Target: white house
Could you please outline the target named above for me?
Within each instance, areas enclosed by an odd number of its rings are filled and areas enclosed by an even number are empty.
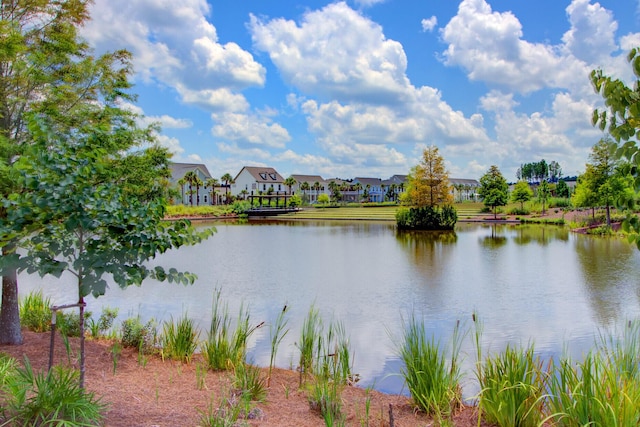
[[[207,168],[204,164],[188,163],[170,163],[171,179],[170,177],[171,186],[177,189],[179,195],[177,200],[177,204],[192,205],[210,205],[214,203],[211,197],[213,190],[205,185],[211,176]],[[198,186],[185,180],[185,176],[191,172],[200,179],[203,185]]]
[[[295,179],[296,183],[292,188],[292,193],[301,195],[307,202],[313,202],[317,201],[318,195],[325,193],[330,194],[328,186],[328,182],[318,175],[307,175],[295,174],[291,176]],[[304,184],[308,184],[308,189]]]
[[[287,194],[288,188],[284,183],[284,179],[274,168],[266,167],[256,167],[244,166],[234,179],[234,183],[231,186],[231,194],[234,196],[243,195],[250,196],[262,194]]]

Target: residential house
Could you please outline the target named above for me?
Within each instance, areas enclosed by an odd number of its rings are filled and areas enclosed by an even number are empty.
[[[316,202],[320,194],[330,194],[328,182],[318,175],[309,175],[293,174],[292,177],[296,180],[296,184],[292,188],[292,194],[300,194],[302,198],[305,202],[312,203]]]
[[[478,181],[474,179],[468,179],[450,178],[451,191],[455,202],[459,202],[466,201],[470,200],[475,201],[477,200],[477,192],[480,185]]]
[[[355,177],[352,184],[356,186],[360,185],[361,188],[360,193],[363,197],[366,195],[366,199],[361,201],[370,202],[380,202],[384,201],[383,181],[379,178]]]
[[[382,181],[382,185],[385,192],[384,196],[384,200],[399,201],[400,196],[406,191],[407,180],[408,176],[406,175],[394,175],[386,180]]]
[[[207,168],[204,164],[190,163],[170,163],[171,178],[170,179],[171,187],[177,189],[178,197],[173,199],[175,204],[192,205],[210,205],[214,203],[211,194],[215,191],[205,185],[208,180],[212,178]],[[187,182],[184,178],[191,172],[196,176],[202,184],[200,186]]]
[[[284,179],[274,168],[268,167],[258,167],[244,166],[234,179],[234,183],[231,186],[231,194],[234,196],[251,196],[265,194],[283,195],[288,194],[288,188],[284,183]]]

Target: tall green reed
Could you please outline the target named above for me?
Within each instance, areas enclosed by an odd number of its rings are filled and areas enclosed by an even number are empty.
[[[270,387],[271,377],[276,358],[278,348],[281,342],[289,331],[287,327],[288,319],[285,317],[289,307],[285,304],[282,310],[279,314],[274,324],[270,325],[270,333],[271,345],[270,360],[267,381],[267,387]]]
[[[177,322],[172,319],[163,323],[163,334],[162,338],[163,350],[163,354],[172,359],[189,363],[199,344],[198,342],[199,332],[195,326],[193,320],[189,319],[185,313]]]
[[[23,327],[34,332],[45,332],[50,330],[52,317],[51,306],[51,301],[49,297],[44,297],[42,291],[33,291],[20,299],[19,310],[21,325]]]
[[[538,426],[542,420],[543,414],[547,373],[542,368],[543,363],[539,357],[534,354],[534,347],[531,343],[527,348],[516,348],[508,345],[503,352],[487,358],[482,365],[478,365],[477,377],[481,388],[479,395],[479,409],[480,415],[490,422],[502,427],[521,427]]]
[[[592,425],[628,427],[640,425],[640,379],[638,363],[640,359],[640,340],[637,334],[639,330],[638,321],[630,322],[620,337],[616,334],[601,335],[601,340],[596,349],[589,352],[581,362],[574,362],[569,358],[563,358],[557,365],[550,379],[548,404],[549,414],[547,418],[560,426],[575,426]]]
[[[449,350],[433,337],[428,338],[423,322],[419,322],[413,313],[406,323],[403,338],[399,352],[404,363],[404,367],[401,372],[414,402],[419,409],[434,416],[439,422],[450,419],[453,411],[461,405],[460,367],[459,366],[460,348],[462,340],[458,321],[454,328]]]
[[[251,335],[260,327],[265,323],[263,322],[255,326],[250,326],[250,315],[248,310],[241,304],[235,329],[232,332],[228,305],[221,300],[221,289],[216,289],[212,305],[212,317],[207,339],[202,346],[202,353],[209,368],[213,370],[230,370],[240,363],[244,363],[246,356],[247,342]]]

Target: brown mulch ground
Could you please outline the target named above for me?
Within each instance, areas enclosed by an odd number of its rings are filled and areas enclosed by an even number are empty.
[[[202,412],[207,413],[212,404],[217,407],[222,397],[228,397],[231,389],[229,373],[205,372],[204,377],[204,386],[200,388],[198,379],[202,377],[198,357],[188,364],[164,360],[157,356],[147,356],[146,361],[140,362],[137,350],[126,348],[122,350],[114,370],[111,342],[103,340],[86,340],[86,387],[109,404],[104,425],[112,427],[166,427],[198,426]],[[273,374],[265,402],[255,404],[257,418],[243,421],[241,425],[258,426],[285,426],[308,427],[325,425],[321,416],[310,408],[305,390],[299,388],[299,374],[295,371],[276,369]],[[343,393],[342,398],[348,426],[390,426],[389,408],[392,408],[394,426],[398,427],[438,425],[425,415],[415,411],[410,399],[405,396],[389,395],[356,387],[347,387]],[[34,369],[47,369],[49,358],[50,333],[37,333],[23,331],[24,344],[19,346],[0,346],[0,351],[21,360],[27,356]],[[478,425],[477,410],[472,407],[464,407],[455,414],[454,426],[469,427]],[[56,339],[55,364],[68,364],[67,354],[59,335]],[[71,342],[77,356],[78,339]],[[368,417],[365,404],[369,398],[370,406]],[[77,361],[72,361],[73,366],[77,367]]]

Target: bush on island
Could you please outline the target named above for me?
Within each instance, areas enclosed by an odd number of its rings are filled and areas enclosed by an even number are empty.
[[[441,208],[437,206],[412,207],[408,208],[404,207],[399,208],[396,214],[397,225],[399,229],[428,230],[453,230],[457,221],[457,213],[455,207],[446,205]]]

